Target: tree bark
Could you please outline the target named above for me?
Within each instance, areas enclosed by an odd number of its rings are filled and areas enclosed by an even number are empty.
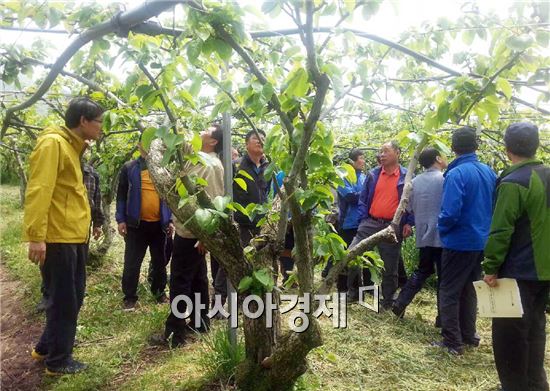
[[[16,162],[19,180],[20,203],[22,207],[24,206],[26,189],[27,185],[27,179],[24,167],[23,166],[23,162],[22,162],[20,154],[15,150],[13,150],[14,157]]]

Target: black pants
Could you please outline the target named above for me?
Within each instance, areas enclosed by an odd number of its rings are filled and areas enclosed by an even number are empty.
[[[472,282],[480,279],[481,273],[481,263],[483,256],[483,251],[459,251],[444,249],[442,253],[440,291],[440,311],[443,341],[446,346],[461,350],[464,344],[479,344],[479,338],[476,333],[477,298]]]
[[[48,355],[45,361],[46,366],[50,368],[57,368],[68,364],[72,358],[72,354],[76,331],[78,314],[83,302],[86,282],[86,272],[85,268],[87,253],[87,244],[47,243],[46,248],[46,258],[42,270],[45,289],[48,295],[46,309],[46,325],[36,348],[39,353]]]
[[[495,362],[503,390],[508,391],[548,391],[549,387],[544,368],[544,364],[546,337],[545,328],[546,323],[545,312],[546,299],[550,290],[550,281],[527,281],[517,280],[520,292],[524,313],[522,318],[493,318],[492,334]]]
[[[245,247],[249,245],[251,239],[259,234],[261,230],[259,227],[244,225],[239,225],[239,229],[241,245]]]
[[[394,296],[398,288],[399,266],[399,262],[401,250],[401,240],[397,243],[380,242],[377,246],[381,258],[384,262],[384,269],[382,277],[382,293],[383,297],[382,304],[383,308],[390,308],[393,304],[394,300]],[[351,249],[362,240],[386,228],[392,221],[387,221],[375,220],[370,217],[362,220],[358,228],[356,236],[350,246]],[[348,275],[348,295],[358,297],[358,292],[355,285],[356,281],[360,281],[361,273],[360,269],[356,267],[354,268],[349,268]],[[366,279],[370,277],[370,273],[363,275],[363,286],[372,284]]]
[[[199,253],[195,245],[198,239],[193,239],[183,238],[176,234],[174,240],[173,254],[172,256],[170,278],[170,303],[179,295],[185,295],[189,297],[193,303],[193,308],[190,314],[190,326],[195,327],[195,320],[196,306],[195,293],[199,293],[199,302],[206,307],[200,312],[201,323],[202,327],[209,327],[209,319],[207,316],[209,309],[209,299],[207,269],[205,257]],[[185,332],[186,320],[178,318],[171,311],[165,323],[165,336],[168,337],[173,332],[173,342],[182,342],[178,339],[184,338]],[[178,301],[178,312],[185,313],[187,309],[187,304],[183,301]]]
[[[151,286],[151,291],[155,297],[159,297],[163,295],[167,284],[166,259],[166,240],[167,236],[161,226],[160,222],[149,222],[141,221],[139,227],[136,228],[128,227],[125,239],[125,243],[124,266],[122,280],[122,288],[125,300],[138,300],[137,291],[141,267],[147,248],[149,248],[151,257],[151,262],[147,278]]]
[[[400,254],[398,266],[398,288],[402,288],[407,284],[408,280],[404,264],[404,260],[402,256],[402,254]]]
[[[224,269],[219,263],[219,261],[210,254],[211,259],[211,263],[213,283],[214,291],[215,295],[221,295],[223,304],[225,303],[227,296],[227,277]],[[216,266],[215,268],[213,267],[214,263]]]
[[[442,249],[438,247],[423,247],[418,250],[420,254],[418,267],[412,274],[405,285],[402,289],[396,301],[396,305],[402,308],[406,308],[411,303],[415,296],[422,288],[426,280],[435,273],[437,273],[437,283],[439,287]],[[439,310],[439,288],[437,289],[437,304]]]

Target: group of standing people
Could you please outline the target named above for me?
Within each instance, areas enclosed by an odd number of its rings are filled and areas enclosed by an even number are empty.
[[[535,158],[539,143],[538,127],[529,123],[516,123],[507,128],[504,139],[507,154],[512,164],[498,177],[490,167],[480,162],[476,153],[478,142],[475,129],[464,127],[452,132],[452,149],[456,156],[450,165],[437,149],[428,146],[420,153],[419,162],[425,170],[412,180],[412,188],[407,210],[402,219],[396,244],[380,243],[377,247],[384,264],[382,283],[382,309],[391,310],[397,317],[403,317],[408,306],[430,276],[437,273],[437,317],[434,325],[441,328],[442,340],[433,342],[432,346],[446,349],[451,355],[462,355],[466,346],[478,347],[481,339],[476,331],[477,300],[473,282],[481,279],[483,268],[485,282],[493,287],[498,285],[497,277],[517,279],[524,312],[523,318],[494,318],[492,334],[495,362],[504,391],[549,390],[544,368],[545,344],[545,310],[550,288],[550,168]],[[406,169],[398,165],[399,148],[394,142],[383,144],[379,154],[380,165],[363,176],[364,161],[359,150],[352,150],[349,157],[357,173],[355,183],[348,180],[338,189],[341,236],[352,248],[363,239],[387,227],[391,222],[401,198]],[[416,245],[419,250],[419,265],[397,295],[399,255],[402,239],[411,235],[413,225],[416,230]],[[357,285],[352,282],[363,277],[363,285],[370,285],[368,274],[350,268],[347,272],[347,286],[339,276],[338,290],[346,289],[353,301],[357,296]]]
[[[435,326],[441,327],[442,341],[433,343],[455,355],[463,354],[465,346],[479,346],[480,340],[476,332],[476,298],[472,282],[480,279],[483,267],[487,284],[496,286],[498,277],[517,278],[524,310],[524,317],[516,319],[494,319],[493,340],[496,365],[504,390],[549,390],[543,366],[545,350],[545,305],[550,287],[550,169],[534,158],[539,145],[538,128],[528,122],[510,125],[505,133],[504,142],[512,165],[498,178],[491,168],[479,161],[476,152],[478,145],[475,129],[466,127],[456,130],[452,136],[452,149],[457,157],[450,165],[438,150],[430,147],[423,150],[418,159],[425,171],[413,179],[409,205],[401,220],[397,243],[379,243],[377,247],[384,265],[382,281],[382,308],[403,317],[408,306],[429,276],[436,272],[438,277],[438,315]],[[100,210],[97,174],[80,162],[87,141],[99,139],[104,109],[88,98],[76,98],[69,103],[64,127],[49,127],[40,136],[30,159],[30,173],[25,204],[24,239],[29,242],[29,259],[41,265],[46,303],[46,325],[42,336],[31,354],[36,360],[45,360],[47,374],[77,373],[86,367],[72,357],[78,313],[83,301],[85,286],[85,266],[91,227],[97,238],[104,222],[97,212],[92,226],[92,209]],[[141,265],[148,247],[152,256],[148,278],[154,298],[160,303],[172,301],[177,295],[198,296],[202,305],[200,311],[201,327],[194,329],[171,312],[166,320],[164,333],[156,337],[156,342],[182,346],[189,331],[206,332],[210,326],[207,314],[210,303],[205,255],[208,251],[186,227],[174,217],[155,189],[140,145],[142,156],[125,164],[120,173],[116,207],[117,230],[125,239],[124,267],[122,279],[123,310],[134,311],[138,300],[137,291]],[[402,197],[407,171],[399,162],[401,152],[398,143],[389,142],[380,147],[379,166],[366,173],[364,154],[354,149],[349,156],[356,173],[356,180],[345,179],[345,185],[337,189],[340,234],[350,247],[390,225]],[[266,203],[271,184],[263,177],[267,162],[263,150],[264,132],[253,130],[245,136],[247,154],[234,162],[234,175],[245,181],[246,187],[233,183],[234,201],[244,205]],[[210,162],[187,167],[185,172],[206,180],[205,192],[212,198],[224,194],[223,166],[220,159],[223,142],[221,126],[213,125],[201,132],[202,148]],[[420,264],[398,294],[402,240],[412,234],[412,226],[416,231],[416,245],[420,251]],[[339,276],[338,289],[347,291],[351,299],[357,298],[359,286],[370,284],[368,274],[350,266],[345,275]],[[259,233],[258,221],[236,212],[235,219],[239,226],[243,246]],[[225,299],[227,292],[225,273],[212,256],[214,290]],[[292,228],[281,260],[285,277],[292,267]],[[169,299],[165,293],[167,278],[166,266],[170,262]],[[179,302],[178,312],[185,313],[185,302]]]

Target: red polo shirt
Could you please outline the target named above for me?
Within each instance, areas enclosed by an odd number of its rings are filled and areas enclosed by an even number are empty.
[[[399,199],[397,186],[400,175],[400,169],[398,165],[397,168],[392,172],[388,173],[382,168],[377,184],[376,183],[374,194],[369,213],[372,217],[376,218],[389,220],[393,218],[399,203]]]

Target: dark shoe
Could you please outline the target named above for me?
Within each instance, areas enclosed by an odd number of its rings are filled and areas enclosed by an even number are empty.
[[[47,305],[47,299],[44,297],[42,297],[41,301],[36,305],[35,310],[38,314],[39,313],[45,312]]]
[[[154,334],[150,336],[148,340],[148,344],[151,346],[156,346],[167,347],[169,346],[169,342],[168,338],[166,338],[164,334]]]
[[[465,340],[463,342],[464,344],[470,347],[476,348],[479,347],[480,343],[480,342],[479,338],[478,340],[471,340],[473,341]]]
[[[353,295],[349,293],[347,293],[347,299],[346,297],[347,303],[354,303],[359,301],[358,295]]]
[[[55,376],[59,375],[74,374],[84,371],[87,367],[87,365],[83,363],[79,362],[75,360],[71,360],[68,364],[60,367],[46,367],[45,371],[46,375]]]
[[[380,303],[380,308],[382,312],[391,311],[393,311],[394,301],[385,301],[385,300]]]
[[[180,336],[176,336],[175,334],[171,334],[171,338],[166,338],[164,334],[154,334],[148,338],[148,342],[150,346],[154,346],[166,348],[172,348],[172,349],[184,346],[185,345],[185,341],[184,337]]]
[[[459,356],[463,354],[463,350],[462,348],[454,347],[447,346],[444,342],[440,341],[435,341],[430,344],[431,347],[446,349],[448,353],[455,356]]]
[[[193,323],[191,323],[187,324],[186,328],[190,331],[194,333],[205,333],[209,332],[210,328],[210,325],[208,321],[208,323],[204,323],[204,320],[200,327],[196,328],[195,328]]]
[[[123,311],[126,312],[132,312],[136,310],[136,306],[137,302],[136,300],[131,300],[125,299],[123,302]]]
[[[404,316],[406,308],[401,306],[396,303],[394,303],[394,304],[391,309],[391,310],[397,317],[401,319],[405,317]]]

